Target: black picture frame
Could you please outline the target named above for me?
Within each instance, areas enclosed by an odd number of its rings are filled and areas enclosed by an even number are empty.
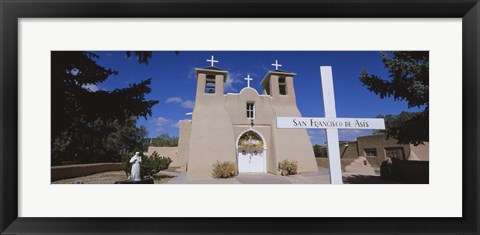
[[[137,234],[174,234],[197,233],[211,234],[224,233],[275,234],[279,233],[294,234],[361,234],[383,233],[420,234],[428,233],[437,234],[479,234],[479,173],[480,169],[478,160],[479,104],[480,11],[478,0],[415,0],[403,1],[371,0],[363,1],[341,0],[302,0],[298,1],[266,0],[254,1],[222,0],[146,0],[142,1],[128,0],[117,1],[69,0],[0,0],[1,29],[0,90],[0,149],[1,195],[0,230],[2,234],[22,234],[27,233],[50,234],[86,233]],[[463,98],[463,147],[463,218],[30,218],[18,217],[18,113],[18,18],[81,18],[184,17],[248,17],[271,18],[287,17],[313,18],[322,17],[349,18],[358,17],[381,18],[462,18],[463,62]]]

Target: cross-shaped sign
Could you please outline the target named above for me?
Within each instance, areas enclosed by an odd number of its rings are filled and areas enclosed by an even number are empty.
[[[247,86],[250,87],[250,81],[254,79],[249,76],[251,75],[249,75],[245,78],[243,79],[246,80],[247,80]]]
[[[210,60],[207,59],[206,61],[209,62],[211,62],[211,67],[214,67],[214,63],[218,63],[219,61],[218,60],[214,60],[214,56],[212,55]]]
[[[376,118],[337,118],[336,114],[334,93],[331,66],[321,66],[320,69],[324,106],[325,118],[307,117],[277,117],[277,128],[303,128],[326,129],[330,177],[331,184],[342,184],[342,178],[340,154],[339,148],[338,129],[385,129],[384,119]]]
[[[280,64],[278,64],[278,60],[275,60],[275,64],[270,64],[273,66],[275,66],[275,70],[278,70],[278,66],[279,67],[283,66]]]

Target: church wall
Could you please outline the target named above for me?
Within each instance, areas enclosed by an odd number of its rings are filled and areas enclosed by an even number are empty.
[[[284,114],[284,116],[301,116],[296,105],[295,98],[295,94],[293,90],[293,77],[286,78],[287,86],[287,96],[275,96],[276,92],[278,93],[278,81],[272,84],[272,96],[260,96],[254,89],[248,88],[243,89],[238,95],[234,94],[230,94],[226,96],[227,101],[226,106],[229,113],[234,124],[244,126],[242,131],[249,128],[251,120],[247,119],[246,114],[246,102],[255,102],[255,110],[254,129],[258,130],[266,139],[268,148],[267,153],[267,172],[275,174],[279,173],[277,169],[278,163],[284,159],[295,160],[299,163],[299,172],[312,172],[317,171],[317,169],[311,142],[306,131],[302,129],[276,130],[276,124],[274,125],[277,116],[276,112]],[[236,129],[235,134],[237,138],[241,132]],[[278,150],[273,146],[275,142],[279,145]],[[268,130],[268,134],[264,131]]]
[[[178,166],[183,166],[187,164],[189,156],[189,149],[191,133],[191,128],[192,124],[191,120],[182,120],[180,121],[179,132],[178,153],[178,157],[179,161],[178,162]]]
[[[271,146],[271,130],[272,126],[271,123],[274,116],[274,112],[271,106],[271,97],[267,95],[259,96],[256,90],[249,88],[245,88],[241,90],[239,94],[230,94],[226,95],[226,107],[234,124],[235,140],[246,129],[250,128],[251,120],[246,117],[246,102],[255,102],[255,110],[254,129],[260,133],[265,139],[267,147],[266,159],[267,159],[266,171],[269,173],[276,174],[276,166],[273,152]]]
[[[286,159],[291,160],[296,160],[298,163],[298,173],[310,172],[314,172],[318,171],[311,142],[308,136],[306,129],[276,129],[276,117],[301,117],[301,114],[297,107],[296,102],[293,84],[293,77],[289,76],[286,77],[287,91],[287,95],[279,95],[278,80],[279,76],[272,75],[270,79],[271,95],[272,95],[271,106],[274,112],[274,116],[272,120],[273,151],[275,155],[275,167],[280,162]]]
[[[253,89],[249,88],[246,88],[241,90],[240,94],[230,94],[226,95],[226,107],[234,124],[237,125],[241,124],[246,125],[250,125],[251,120],[247,119],[246,112],[246,102],[255,102],[255,119],[253,120],[255,125],[271,125],[271,121],[274,116],[273,108],[272,110],[271,105],[271,96],[259,96],[257,92]]]
[[[225,98],[223,94],[223,90],[217,87],[215,94],[208,94],[204,92],[204,88],[197,89],[196,102],[192,117],[191,138],[189,148],[189,160],[188,164],[187,177],[192,178],[211,178],[213,164],[217,161],[227,161],[236,162],[235,143],[232,122],[229,114],[225,108]],[[223,75],[216,75],[216,84],[223,84]],[[206,74],[198,74],[199,84],[206,79]]]
[[[278,170],[278,161],[276,156],[277,156],[275,145],[276,142],[273,139],[273,128],[270,129],[270,130],[272,137],[269,146],[270,147],[268,151],[268,152],[270,155],[269,161],[267,163],[267,172],[269,173],[276,174],[280,174],[280,172]]]
[[[298,173],[310,172],[314,172],[318,171],[311,142],[307,134],[306,130],[302,129],[282,129],[272,128],[273,144],[273,151],[275,155],[275,167],[280,162],[286,159],[290,160],[296,160],[298,163]],[[276,125],[276,120],[274,120],[274,125]]]
[[[298,109],[296,103],[296,99],[294,87],[293,82],[293,77],[289,76],[285,77],[285,79],[287,87],[287,91],[286,95],[280,95],[279,86],[279,81],[278,83],[279,76],[275,75],[271,75],[270,82],[272,100],[277,106],[275,110],[279,108],[280,107],[284,106],[284,108],[298,111]]]

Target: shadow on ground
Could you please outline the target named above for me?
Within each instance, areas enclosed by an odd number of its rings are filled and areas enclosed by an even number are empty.
[[[154,180],[155,184],[160,184],[167,183],[170,179],[175,177],[175,176],[159,174],[155,174],[157,175],[153,175]]]
[[[398,184],[398,182],[383,180],[380,176],[360,175],[353,175],[349,176],[344,176],[343,178],[343,182],[347,184]]]

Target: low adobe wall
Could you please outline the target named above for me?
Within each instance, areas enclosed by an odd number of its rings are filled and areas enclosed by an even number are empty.
[[[148,148],[147,155],[150,156],[154,153],[152,152],[156,152],[161,156],[168,157],[172,160],[172,164],[171,162],[170,167],[179,167],[185,165],[186,163],[185,161],[181,161],[178,154],[178,147],[157,147],[149,146]]]
[[[55,166],[51,167],[51,182],[59,180],[84,176],[105,172],[112,171],[118,171],[123,170],[121,163],[97,163],[93,164],[80,164],[61,166]]]
[[[329,165],[328,158],[316,158],[317,166],[325,168],[329,168]],[[342,158],[341,161],[341,165],[342,171],[345,171],[345,167],[351,164],[356,158]]]

